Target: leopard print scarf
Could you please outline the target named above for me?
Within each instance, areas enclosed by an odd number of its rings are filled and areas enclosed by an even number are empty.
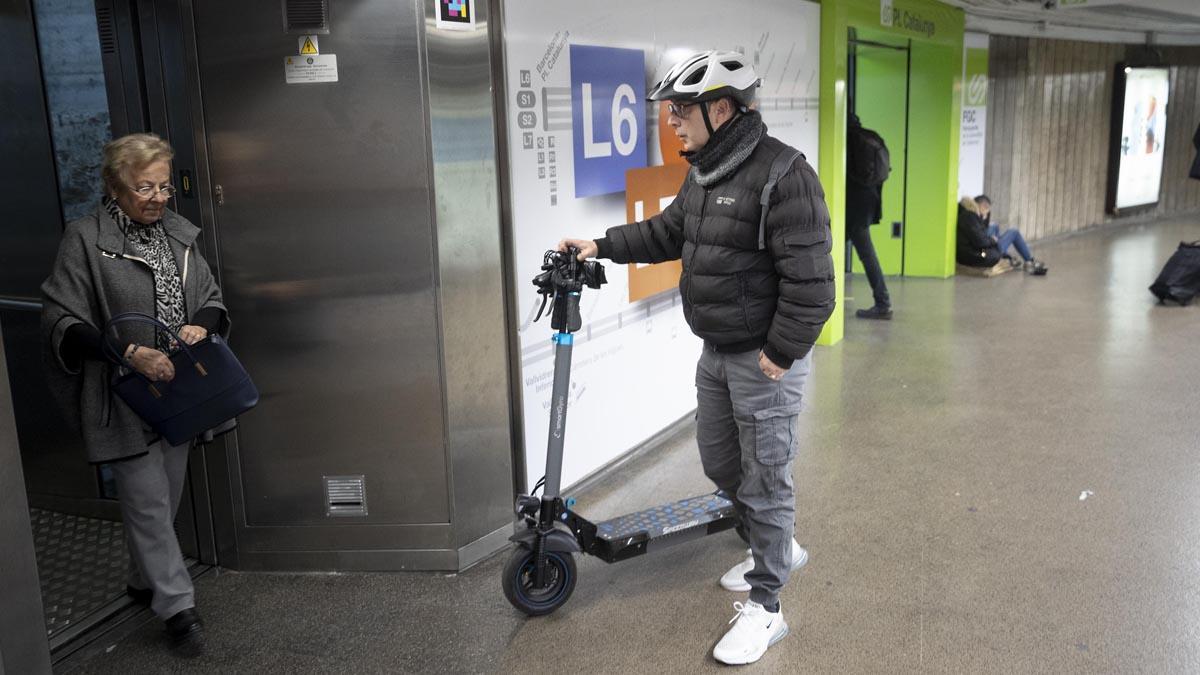
[[[186,310],[181,279],[176,261],[161,220],[149,225],[138,223],[129,218],[114,200],[106,196],[103,203],[108,213],[118,225],[136,254],[147,262],[153,273],[155,293],[155,317],[177,333],[186,322]],[[160,331],[156,335],[156,348],[165,352],[170,352],[174,339]]]

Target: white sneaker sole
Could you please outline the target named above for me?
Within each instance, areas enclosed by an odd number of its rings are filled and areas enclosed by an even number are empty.
[[[750,584],[742,576],[741,583],[735,582],[727,582],[723,577],[720,581],[720,585],[727,590],[734,592],[747,592],[751,590]],[[805,566],[809,559],[809,555],[806,549],[801,548],[803,555],[799,560],[793,561],[790,571],[794,572]]]
[[[756,662],[763,657],[769,648],[783,639],[790,633],[790,627],[784,620],[782,630],[772,637],[764,648],[760,651],[741,657],[732,657],[728,659],[723,659],[717,656],[714,650],[714,659],[721,663],[728,665],[745,665]]]

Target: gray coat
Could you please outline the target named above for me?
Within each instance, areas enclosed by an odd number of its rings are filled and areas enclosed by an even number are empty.
[[[153,274],[148,264],[136,255],[119,227],[101,205],[94,212],[66,226],[51,276],[42,285],[43,304],[41,331],[49,388],[69,422],[79,427],[90,462],[101,463],[143,454],[156,436],[121,399],[111,394],[109,386],[115,365],[87,358],[80,363],[67,363],[60,354],[65,330],[80,322],[102,330],[108,318],[127,311],[155,315],[155,295]],[[163,224],[181,276],[188,321],[202,308],[213,307],[223,310],[219,333],[227,336],[229,325],[221,294],[208,265],[194,246],[200,229],[169,209],[164,215]],[[118,328],[120,340],[153,346],[153,329],[145,325],[126,324]]]

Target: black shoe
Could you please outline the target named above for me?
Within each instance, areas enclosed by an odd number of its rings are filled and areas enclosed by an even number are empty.
[[[173,648],[181,656],[192,657],[200,655],[204,650],[204,638],[203,623],[194,608],[189,608],[181,611],[165,620],[166,632]]]
[[[153,591],[150,589],[141,589],[126,585],[125,594],[131,598],[136,603],[145,606],[150,606],[153,596]]]
[[[1048,268],[1041,262],[1035,259],[1032,259],[1025,261],[1025,270],[1030,274],[1036,276],[1045,276],[1048,272]]]
[[[889,306],[881,306],[877,304],[868,309],[861,309],[856,311],[856,316],[861,319],[888,320],[892,319],[893,313]]]

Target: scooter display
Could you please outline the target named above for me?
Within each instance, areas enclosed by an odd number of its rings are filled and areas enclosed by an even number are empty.
[[[735,527],[737,517],[732,502],[719,491],[597,522],[590,521],[572,510],[575,501],[559,496],[574,333],[581,328],[580,295],[584,287],[599,289],[606,281],[603,265],[595,261],[577,261],[578,249],[570,248],[567,252],[546,251],[541,272],[532,280],[543,300],[535,321],[540,320],[548,301],[552,302],[550,326],[554,329],[555,359],[545,477],[527,494],[518,495],[515,505],[519,531],[509,538],[516,545],[503,571],[502,586],[506,597],[517,609],[531,616],[550,614],[563,605],[570,597],[576,585],[577,571],[574,555],[582,552],[612,563]],[[535,494],[540,486],[543,490],[540,497]]]

